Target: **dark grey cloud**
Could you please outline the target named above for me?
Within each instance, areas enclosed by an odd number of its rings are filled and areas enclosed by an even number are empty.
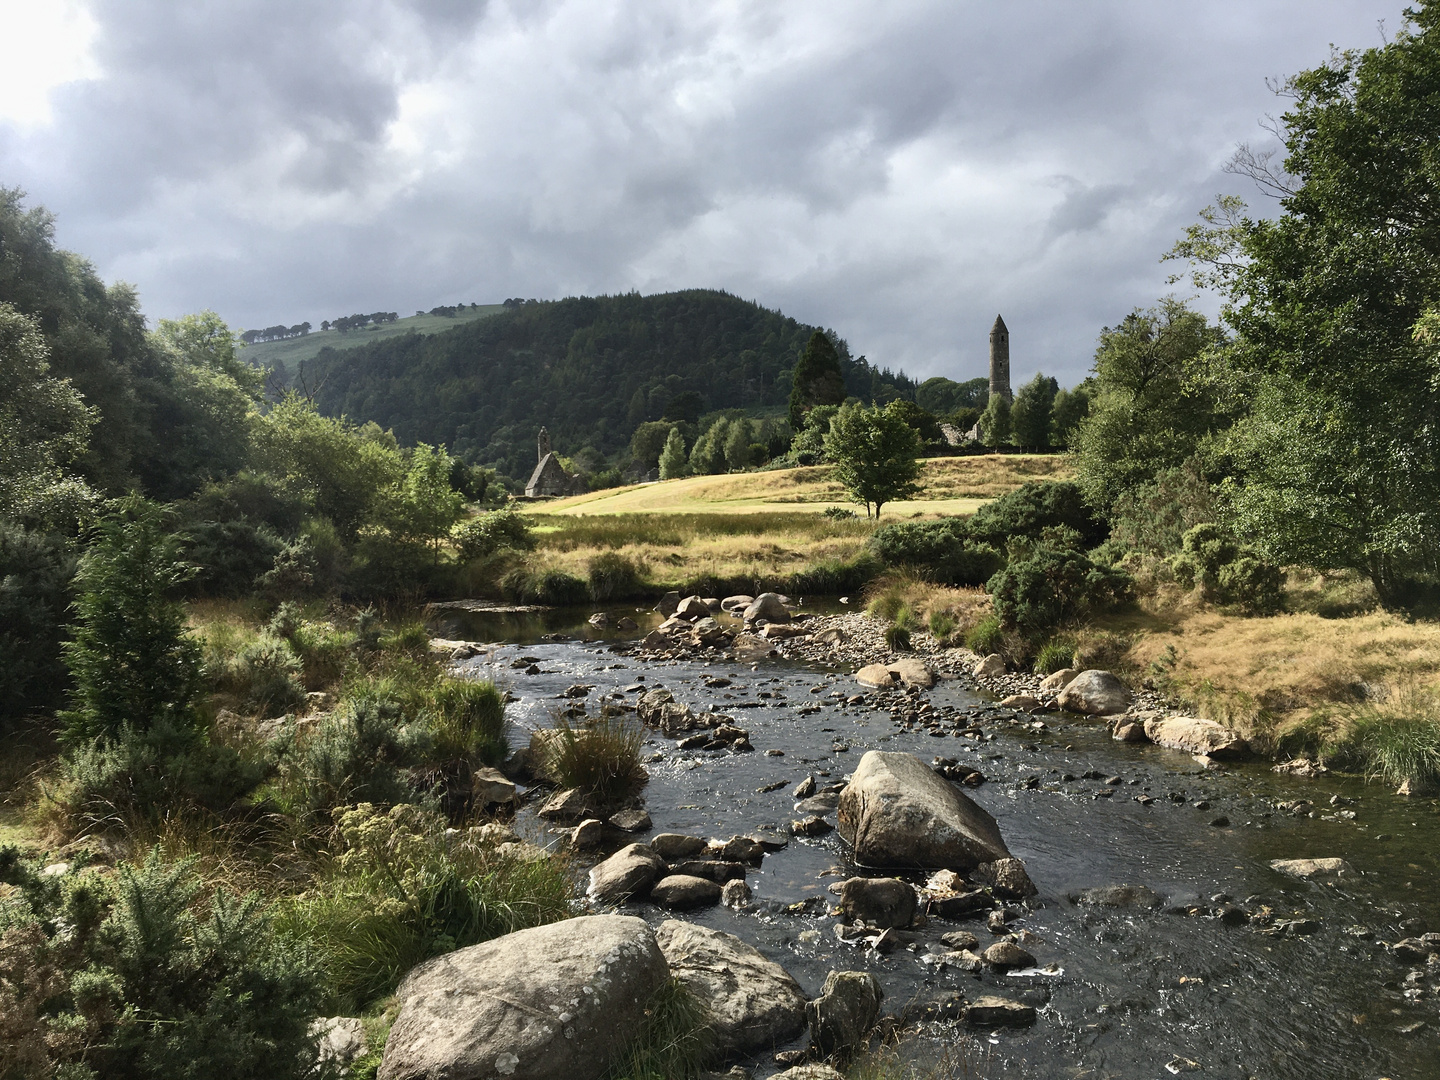
[[[1168,292],[1160,255],[1219,191],[1262,197],[1221,168],[1237,142],[1267,138],[1255,122],[1279,107],[1264,81],[1322,62],[1330,44],[1375,45],[1379,19],[1398,26],[1403,0],[1218,0],[1199,6],[1108,0],[996,4],[982,0],[620,3],[616,0],[312,0],[92,1],[94,77],[56,88],[48,123],[0,122],[0,183],[19,183],[59,215],[61,242],[92,257],[104,275],[133,281],[156,317],[213,306],[239,327],[458,301],[716,285],[839,330],[859,353],[922,376],[979,374],[990,321],[1005,313],[1018,378],[1040,368],[1070,383],[1084,375],[1098,329]]]

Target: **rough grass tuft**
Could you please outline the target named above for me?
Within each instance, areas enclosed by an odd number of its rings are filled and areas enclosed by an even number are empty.
[[[688,1080],[701,1075],[713,1057],[713,1037],[705,1004],[697,998],[677,979],[671,978],[656,994],[647,1010],[642,1028],[605,1073],[605,1080]]]
[[[640,763],[640,751],[645,738],[645,730],[621,717],[604,715],[587,719],[579,726],[573,726],[562,717],[538,744],[541,748],[540,759],[536,764],[540,774],[565,788],[578,788],[590,793],[603,802],[617,800],[638,790],[645,783],[646,775]]]

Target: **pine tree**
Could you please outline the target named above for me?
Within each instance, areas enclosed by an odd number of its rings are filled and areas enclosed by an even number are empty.
[[[804,425],[804,418],[809,409],[819,405],[841,405],[845,401],[846,391],[837,351],[827,335],[818,329],[812,336],[794,369],[793,386],[789,402],[789,420],[793,431],[799,431]]]

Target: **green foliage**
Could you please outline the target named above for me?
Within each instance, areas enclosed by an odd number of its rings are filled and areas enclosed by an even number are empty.
[[[640,423],[632,436],[630,446],[632,457],[636,464],[646,470],[657,468],[670,434],[674,427],[670,422],[659,420]]]
[[[604,1080],[691,1080],[704,1074],[705,1067],[711,1063],[714,1047],[714,1035],[705,1003],[694,996],[678,978],[671,978],[660,989],[647,1007],[643,1024],[604,1075]]]
[[[277,561],[287,549],[287,545],[270,526],[241,519],[201,520],[184,528],[187,560],[197,568],[185,591],[194,596],[217,597],[238,597],[251,594],[262,577],[274,569]]]
[[[393,536],[430,545],[438,556],[440,541],[448,535],[463,511],[465,497],[449,485],[452,461],[444,449],[420,443],[410,453],[409,465],[395,491],[383,505],[388,527]]]
[[[834,464],[833,477],[844,485],[851,499],[865,505],[869,517],[872,505],[877,519],[885,502],[903,499],[922,490],[917,481],[921,471],[919,438],[906,421],[901,403],[893,402],[883,408],[852,403],[841,406],[832,420],[825,441],[826,454]]]
[[[711,475],[725,472],[727,467],[725,452],[725,445],[730,426],[729,421],[722,417],[715,421],[696,441],[690,452],[688,472],[695,475]]]
[[[1047,675],[1071,667],[1074,658],[1076,645],[1074,638],[1067,635],[1058,635],[1045,642],[1038,651],[1034,663],[1034,672],[1039,675]]]
[[[1083,618],[1093,612],[1105,610],[1129,598],[1132,583],[1128,574],[1115,568],[1095,565],[1076,549],[1040,541],[1022,557],[1014,558],[986,584],[1003,628],[1016,630],[1027,640],[1036,641],[1048,636],[1056,628]]]
[[[825,461],[825,440],[829,433],[831,424],[838,410],[837,406],[822,405],[810,409],[806,415],[804,427],[799,429],[790,443],[790,456],[797,465],[812,465]]]
[[[267,631],[247,642],[232,658],[225,671],[217,673],[217,682],[223,687],[240,695],[246,707],[267,716],[277,716],[296,709],[305,702],[305,691],[300,679],[305,668],[287,640]]]
[[[1273,614],[1283,606],[1283,575],[1279,567],[1265,559],[1257,549],[1241,544],[1223,526],[1207,523],[1196,526],[1184,534],[1181,552],[1169,561],[1177,579],[1185,585],[1199,588],[1206,599],[1223,604],[1235,604],[1252,614]]]
[[[992,614],[979,621],[965,636],[965,646],[977,655],[985,656],[1003,652],[1006,646],[1005,633],[1000,617]]]
[[[927,628],[934,639],[941,644],[946,643],[955,631],[958,624],[955,616],[952,612],[942,609],[937,609],[930,612],[927,622]]]
[[[660,479],[671,479],[686,476],[689,469],[684,438],[678,427],[671,427],[658,462]]]
[[[1057,392],[1051,407],[1050,424],[1050,446],[1061,449],[1072,448],[1080,424],[1089,416],[1092,393],[1088,378],[1083,384],[1068,390],[1062,389]]]
[[[97,738],[115,738],[125,727],[141,731],[161,722],[178,730],[199,728],[195,705],[202,688],[199,643],[186,632],[184,610],[171,596],[191,572],[181,560],[180,539],[164,530],[158,508],[130,497],[100,523],[94,544],[82,559],[77,577],[76,628],[64,651],[74,681],[73,708],[62,715],[65,741],[75,746]]]
[[[1078,452],[1079,481],[1093,505],[1108,510],[1125,494],[1153,481],[1162,470],[1180,468],[1206,446],[1210,437],[1228,427],[1235,413],[1224,384],[1209,363],[1223,339],[1220,329],[1208,325],[1204,316],[1174,299],[1166,299],[1156,308],[1131,312],[1119,326],[1102,330],[1095,358],[1090,411],[1070,443]]]
[[[839,354],[830,338],[824,331],[816,330],[811,336],[794,369],[788,416],[792,429],[799,431],[804,426],[806,413],[815,406],[824,405],[840,406],[846,399],[845,381],[841,371]]]
[[[1065,527],[1078,533],[1082,547],[1090,548],[1102,542],[1108,534],[1107,524],[1092,510],[1078,484],[1067,481],[1030,481],[980,508],[969,521],[967,531],[974,540],[1002,547],[1013,537],[1038,539],[1046,528]]]
[[[590,598],[598,602],[642,597],[649,594],[649,586],[640,567],[634,559],[612,551],[603,553],[590,559],[587,566],[588,586]]]
[[[1341,721],[1325,740],[1324,757],[1330,764],[1362,772],[1393,787],[1407,781],[1412,787],[1422,790],[1440,785],[1440,699],[1433,688],[1403,683],[1382,699],[1347,708],[1337,719]]]
[[[979,419],[980,439],[984,445],[994,448],[1008,444],[1011,440],[1012,430],[1011,403],[1002,395],[997,394],[989,398],[986,406]]]
[[[835,595],[859,591],[882,571],[882,565],[869,550],[863,550],[850,560],[836,558],[820,560],[792,574],[783,587],[786,592],[796,595]]]
[[[969,586],[983,585],[1003,564],[1003,557],[991,543],[971,539],[967,519],[945,518],[940,520],[896,523],[878,528],[868,542],[868,546],[886,565],[920,570],[937,583]]]
[[[646,776],[638,758],[645,736],[644,729],[620,717],[603,715],[598,717],[587,717],[581,726],[575,727],[563,718],[538,742],[542,752],[534,766],[539,774],[564,788],[579,788],[590,793],[600,802],[612,802],[634,793],[644,784]]]
[[[338,806],[363,801],[388,805],[407,801],[415,795],[403,770],[427,760],[433,745],[427,727],[406,717],[403,703],[383,691],[360,695],[325,717],[314,737],[304,746],[296,766],[304,806],[311,811],[327,811]]]
[[[1185,533],[1198,524],[1213,520],[1217,511],[1211,487],[1199,473],[1198,463],[1191,461],[1183,467],[1160,470],[1153,479],[1128,490],[1118,497],[1111,510],[1113,540],[1126,549],[1159,555],[1179,552]]]
[[[834,520],[847,520],[856,518],[859,515],[853,510],[845,507],[835,506],[829,506],[823,511],[823,515],[828,518]]]
[[[30,712],[54,706],[61,697],[68,677],[63,661],[61,645],[66,632],[67,615],[76,560],[70,544],[57,535],[31,531],[0,519],[0,731],[11,721]]]
[[[913,429],[922,447],[938,444],[943,441],[939,420],[934,414],[909,400],[900,399],[890,403],[890,407]]]
[[[446,820],[438,814],[407,803],[385,809],[363,803],[336,811],[337,858],[319,886],[283,911],[280,926],[287,936],[311,943],[333,994],[345,1008],[359,1008],[391,991],[410,968],[425,959],[525,928],[568,917],[571,885],[561,866],[550,858],[528,859],[498,852],[472,829],[456,839],[446,838]]]
[[[508,751],[504,727],[505,698],[493,682],[443,677],[425,691],[421,716],[428,723],[435,758],[441,761],[462,760],[489,766],[499,765]]]
[[[885,629],[884,638],[887,648],[893,651],[903,651],[908,650],[912,647],[911,630],[907,627],[899,625],[893,625]]]
[[[983,409],[988,402],[989,390],[988,378],[980,377],[961,383],[942,377],[932,377],[919,385],[915,391],[915,401],[920,407],[937,416],[946,416],[962,409]]]
[[[88,504],[92,493],[70,470],[82,453],[97,416],[69,381],[50,375],[49,350],[36,322],[0,300],[0,514],[23,517],[42,522],[67,517],[62,508],[77,499]]]
[[[479,515],[461,523],[452,530],[452,538],[461,560],[466,562],[487,557],[502,549],[521,551],[533,550],[535,539],[525,519],[513,510],[505,509]]]
[[[1052,431],[1052,410],[1060,389],[1056,379],[1037,373],[1031,381],[1022,386],[1016,394],[1011,410],[1011,441],[1017,446],[1028,449],[1042,449],[1051,445]]]
[[[752,452],[752,441],[755,435],[755,428],[751,421],[743,417],[730,420],[726,433],[723,448],[726,465],[729,471],[735,472],[742,471],[757,463]]]
[[[519,603],[565,606],[585,603],[589,598],[589,589],[586,582],[561,570],[519,566],[506,573],[500,581],[500,589],[507,598]]]
[[[320,1010],[323,987],[306,951],[279,941],[258,892],[238,898],[221,888],[202,906],[201,885],[190,862],[165,863],[156,849],[140,864],[120,863],[112,880],[87,871],[45,879],[12,848],[0,849],[0,879],[14,891],[0,906],[0,1014],[17,1037],[0,1044],[0,1075],[145,1080],[206,1076],[303,1080],[317,1075],[317,1048],[307,1029]],[[35,992],[32,998],[18,992],[22,986]]]

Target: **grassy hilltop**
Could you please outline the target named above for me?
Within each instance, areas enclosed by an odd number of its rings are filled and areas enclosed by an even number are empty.
[[[325,348],[343,351],[413,333],[425,336],[439,334],[469,322],[495,315],[505,310],[503,305],[494,304],[462,309],[454,317],[426,314],[405,317],[391,323],[343,332],[335,330],[314,331],[302,337],[258,343],[246,346],[242,354],[245,360],[257,366],[267,367],[280,363],[288,373],[294,373],[298,366],[313,359]]]

